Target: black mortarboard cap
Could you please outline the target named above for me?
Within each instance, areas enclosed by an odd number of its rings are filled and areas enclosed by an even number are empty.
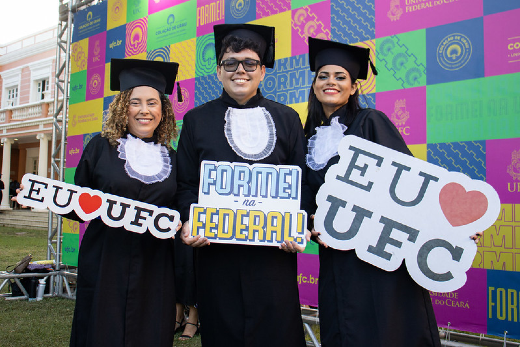
[[[322,66],[329,65],[337,65],[346,69],[349,73],[352,80],[362,79],[366,79],[368,74],[369,63],[375,76],[377,74],[377,70],[370,60],[370,49],[355,46],[332,41],[317,39],[309,37],[309,62],[311,71],[318,71]]]
[[[245,39],[250,39],[260,44],[260,57],[262,64],[269,68],[274,67],[275,53],[275,28],[268,26],[248,24],[219,24],[214,26],[215,50],[217,62],[219,66],[218,58],[222,49],[222,42],[224,38],[230,35]]]
[[[122,91],[139,86],[149,86],[164,94],[172,94],[179,65],[178,63],[172,62],[154,61],[134,59],[116,59],[111,59],[110,88],[113,91]]]

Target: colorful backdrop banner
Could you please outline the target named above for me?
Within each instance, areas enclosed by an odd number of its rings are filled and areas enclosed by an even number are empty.
[[[84,147],[93,136],[101,131],[104,113],[116,93],[109,91],[110,58],[131,58],[180,62],[178,79],[183,101],[176,101],[177,84],[171,97],[180,130],[184,114],[190,109],[220,96],[222,87],[216,76],[213,25],[224,23],[248,23],[276,26],[275,68],[269,69],[259,88],[266,97],[294,108],[305,122],[308,93],[314,77],[308,66],[308,36],[368,47],[379,74],[369,76],[362,84],[361,104],[382,110],[397,127],[414,155],[428,162],[488,183],[497,191],[501,202],[499,217],[481,239],[465,286],[451,293],[431,292],[439,325],[461,330],[501,335],[507,330],[507,337],[520,338],[519,298],[514,294],[520,292],[520,209],[520,62],[520,2],[516,0],[285,0],[278,1],[264,0],[171,0],[107,0],[78,12],[75,16],[70,66],[70,88],[66,180],[73,184],[74,171]],[[317,245],[310,241],[304,254],[299,255],[299,282],[302,303],[317,306],[318,268]],[[63,259],[66,264],[77,265],[77,253],[86,224],[64,228]]]

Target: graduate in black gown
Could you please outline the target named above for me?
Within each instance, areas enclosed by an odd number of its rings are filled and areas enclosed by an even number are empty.
[[[173,343],[175,320],[174,261],[174,239],[158,239],[148,231],[142,234],[131,232],[122,228],[111,228],[98,219],[93,219],[86,230],[79,251],[76,302],[71,335],[70,346],[158,346],[171,347]],[[174,197],[176,190],[176,154],[170,144],[176,133],[175,120],[171,104],[165,93],[172,93],[178,64],[152,61],[113,59],[111,63],[111,90],[122,90],[110,105],[107,119],[101,134],[94,137],[85,148],[75,173],[75,184],[162,207],[174,208]]]
[[[188,112],[185,116],[178,149],[178,186],[177,201],[182,220],[188,220],[190,204],[198,202],[200,163],[204,160],[239,162],[251,164],[258,163],[297,165],[304,169],[305,140],[300,119],[297,113],[289,107],[264,98],[258,88],[265,75],[265,68],[274,66],[274,28],[254,25],[233,24],[214,26],[217,63],[217,76],[224,86],[220,97]],[[211,244],[199,235],[191,237],[187,221],[183,227],[181,236],[186,243],[196,247],[196,266],[197,296],[201,327],[202,345],[232,347],[277,346],[282,347],[305,346],[296,277],[297,271],[296,253],[298,246],[294,243],[286,243],[280,247],[222,244]]]
[[[319,288],[320,334],[322,346],[327,347],[365,346],[376,347],[415,347],[440,346],[439,335],[429,293],[412,280],[404,264],[396,271],[388,272],[359,259],[354,250],[344,251],[332,249],[320,241],[318,232],[311,230],[320,245],[319,250],[320,267]],[[309,56],[311,70],[316,72],[309,94],[308,117],[305,126],[305,133],[309,141],[307,160],[307,180],[313,195],[306,205],[311,205],[308,214],[313,215],[316,209],[315,196],[325,179],[328,168],[340,160],[336,150],[343,135],[354,135],[407,154],[411,154],[399,132],[387,116],[378,110],[361,108],[358,102],[359,90],[359,79],[366,79],[369,65],[369,49],[323,40],[309,38]],[[317,135],[316,127],[320,127]],[[323,148],[331,148],[330,152]]]

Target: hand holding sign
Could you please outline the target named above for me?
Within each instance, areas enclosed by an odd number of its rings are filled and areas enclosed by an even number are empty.
[[[210,242],[258,245],[277,246],[288,252],[302,251],[305,247],[306,217],[305,211],[300,211],[301,179],[301,170],[298,166],[282,165],[234,163],[209,161],[202,161],[201,166],[198,204],[192,204],[190,210],[190,224],[191,236],[200,238],[188,242],[198,242],[194,246],[204,246]]]
[[[55,213],[63,215],[74,211],[81,219],[85,221],[100,217],[105,224],[111,227],[123,227],[127,230],[138,233],[144,233],[148,229],[155,237],[163,239],[174,237],[180,223],[180,216],[177,211],[105,193],[99,191],[45,178],[31,174],[25,174],[22,179],[23,190],[18,193],[17,200],[19,204],[41,209],[48,209]]]
[[[342,250],[354,249],[359,258],[387,271],[395,271],[404,259],[409,273],[416,282],[427,289],[438,292],[452,291],[461,287],[466,281],[466,271],[470,268],[476,252],[476,246],[469,236],[486,229],[494,223],[500,210],[500,203],[497,192],[487,183],[472,179],[461,173],[450,172],[437,166],[354,136],[346,136],[341,142],[339,148],[340,161],[327,171],[324,183],[320,189],[316,199],[318,207],[314,225],[316,231],[321,232],[320,238],[331,247]]]

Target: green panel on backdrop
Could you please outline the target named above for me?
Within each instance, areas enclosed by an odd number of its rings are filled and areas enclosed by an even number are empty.
[[[63,233],[62,246],[62,262],[67,265],[72,266],[77,266],[78,261],[79,243],[79,234]]]
[[[70,75],[69,90],[69,105],[77,103],[84,102],[86,95],[86,89],[87,69]]]
[[[76,168],[66,168],[64,171],[64,181],[65,183],[74,184],[74,179]]]
[[[474,79],[436,85],[427,86],[427,143],[439,143],[514,138],[520,136],[520,95],[517,90],[520,83],[520,73]]]
[[[418,30],[382,38],[376,39],[376,65],[378,72],[376,79],[376,88],[377,92],[395,90],[422,86],[426,85],[426,30]]]
[[[215,74],[217,65],[216,64],[214,38],[213,32],[209,34],[197,37],[196,42],[196,53],[195,76],[198,77],[205,76]]]
[[[191,0],[186,2],[148,16],[148,27],[147,50],[149,51],[166,46],[191,39],[196,37],[196,0]]]
[[[317,243],[310,241],[312,242],[308,242],[305,249],[303,253],[310,254],[319,254],[319,246]]]
[[[135,0],[131,1],[127,1],[127,22],[128,23],[146,16],[148,13],[148,0]]]
[[[305,6],[311,5],[323,1],[321,0],[292,0],[291,3],[291,9],[296,9]]]

